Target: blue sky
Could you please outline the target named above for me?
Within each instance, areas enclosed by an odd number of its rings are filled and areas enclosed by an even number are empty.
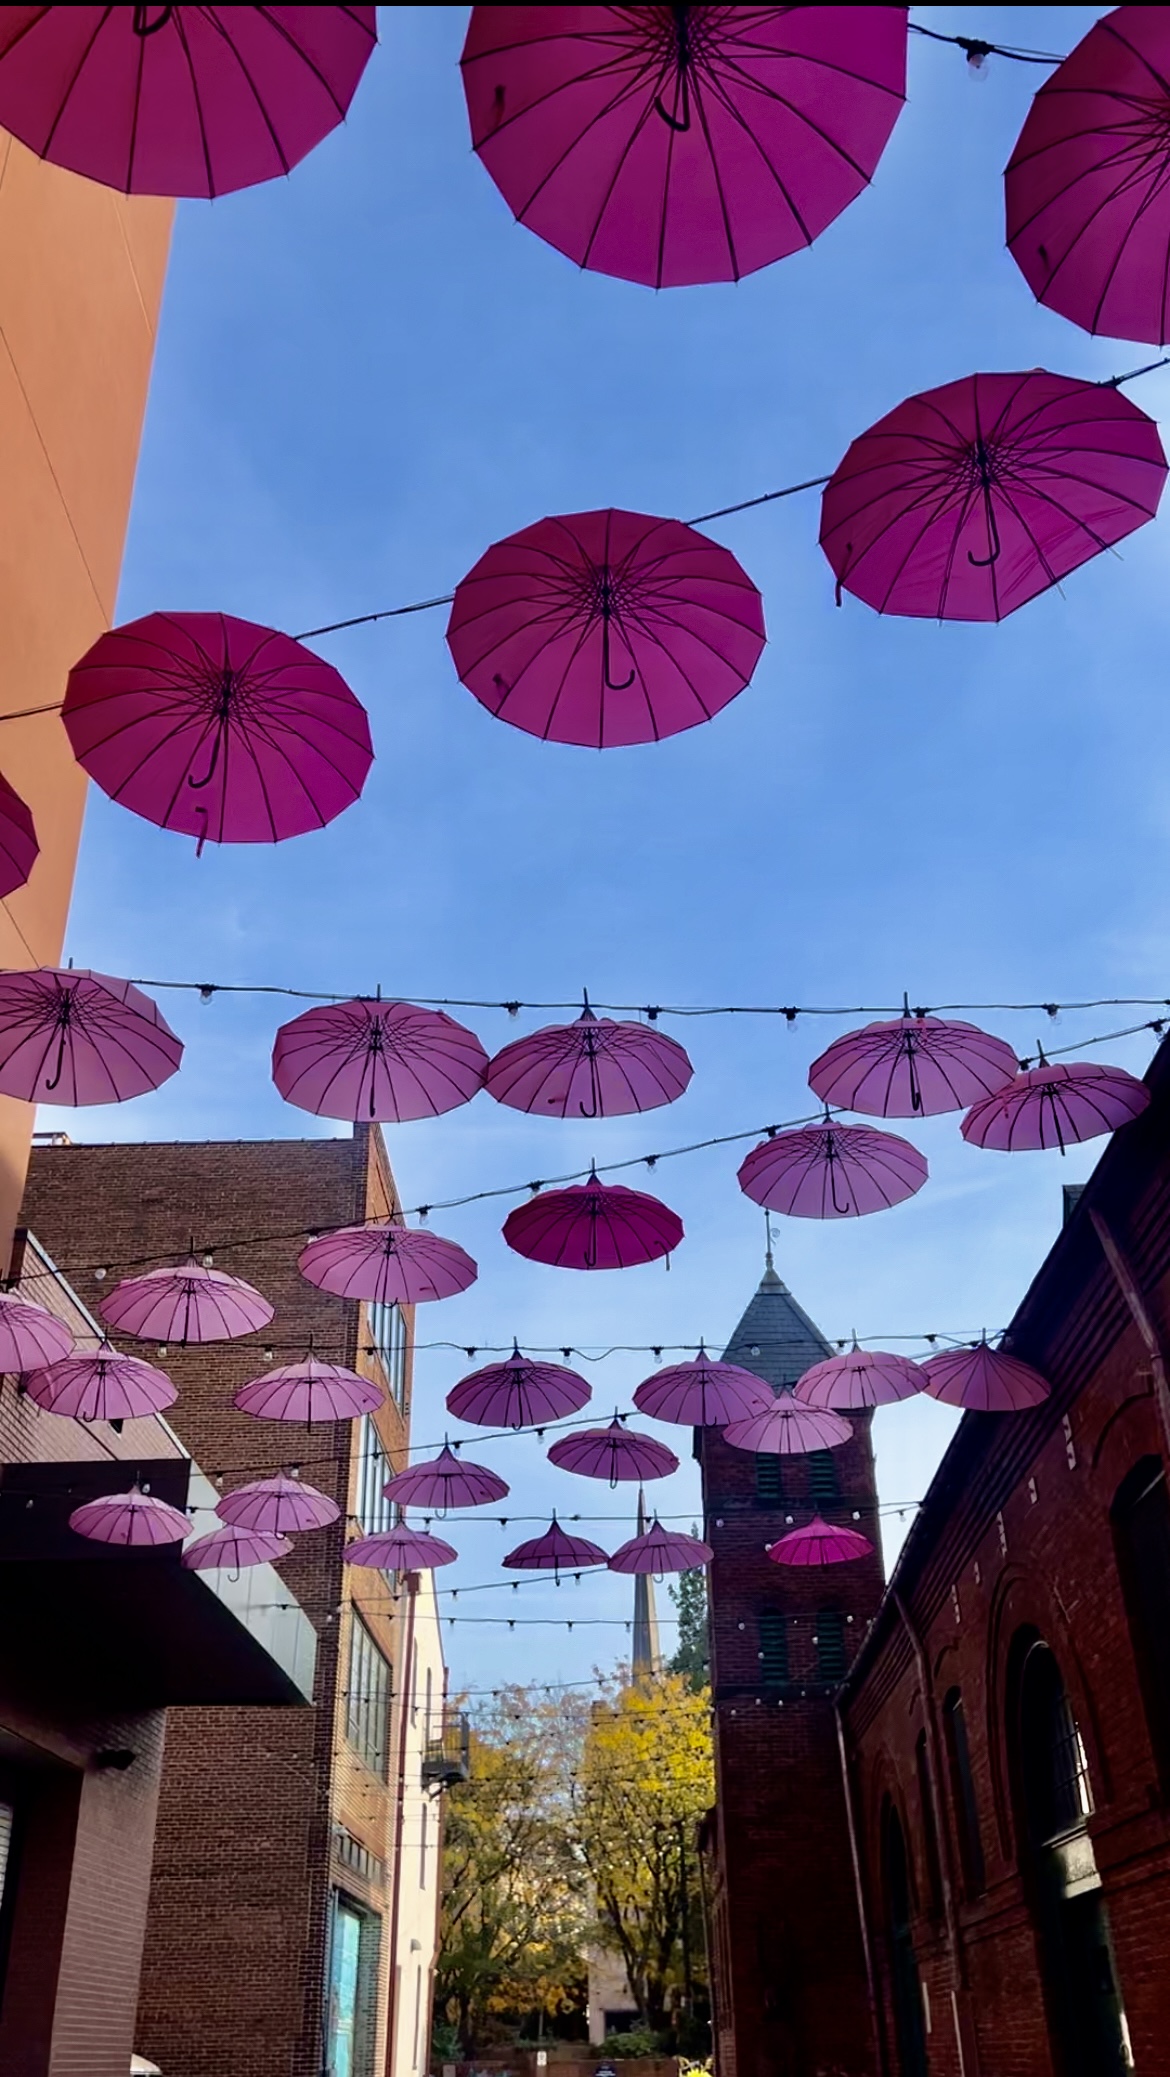
[[[125,974],[432,996],[679,1003],[937,1003],[1170,994],[1166,522],[1148,528],[997,628],[884,621],[849,599],[839,612],[817,540],[818,500],[812,493],[713,526],[763,589],[770,641],[752,686],[715,723],[663,744],[601,755],[537,742],[490,719],[453,676],[438,612],[321,642],[370,710],[378,758],[361,804],[326,832],[281,846],[204,854],[91,796],[68,948],[78,962]],[[870,190],[808,251],[738,285],[661,294],[580,272],[517,225],[469,149],[457,65],[466,9],[382,9],[382,39],[347,124],[286,182],[179,213],[118,614],[217,607],[291,630],[448,590],[491,541],[546,514],[609,505],[684,516],[831,470],[854,435],[909,393],[976,370],[1042,366],[1091,378],[1139,366],[1151,350],[1089,338],[1035,304],[1002,243],[1002,169],[1043,71],[994,58],[977,82],[956,50],[911,37],[909,101]],[[912,1129],[933,1167],[928,1189],[896,1212],[840,1225],[781,1222],[777,1267],[829,1335],[904,1335],[1002,1326],[1057,1231],[1061,1183],[1085,1176],[1098,1148],[1060,1158],[978,1155],[947,1118]],[[421,1340],[603,1346],[726,1340],[762,1269],[762,1217],[737,1190],[733,1147],[658,1166],[652,1183],[688,1228],[673,1265],[587,1278],[520,1262],[498,1237],[506,1200],[432,1218],[479,1258],[481,1280],[464,1298],[419,1312]],[[391,1134],[391,1155],[408,1205],[803,1114],[808,1062],[849,1019],[673,1021],[696,1063],[691,1091],[672,1110],[599,1124],[534,1122],[489,1102]],[[181,1077],[138,1105],[59,1118],[77,1138],[299,1137],[316,1123],[281,1104],[267,1078],[273,1028],[290,1010],[265,999],[161,997],[189,1049]],[[460,1597],[447,1647],[456,1684],[580,1677],[623,1651],[623,1629],[473,1628],[464,1615],[625,1618],[631,1585],[605,1581]],[[876,1429],[884,1501],[921,1493],[953,1418],[929,1401],[883,1412]],[[618,1511],[608,1491],[549,1469],[534,1441],[483,1445],[522,1514]],[[1065,51],[1098,9],[996,7],[917,10],[929,26]],[[442,1437],[444,1394],[468,1365],[447,1351],[420,1351],[415,1409],[419,1441]],[[441,1587],[490,1581],[512,1539],[494,1519],[457,1525],[463,1562]],[[622,1404],[654,1359],[617,1355],[587,1366],[600,1412]],[[1064,1014],[1048,1037],[1063,1046],[1140,1018],[1107,1010]],[[469,1013],[489,1050],[544,1020]],[[689,1519],[696,1485],[688,1463],[655,1497]],[[1030,1052],[1037,1020],[1005,1014],[984,1021]],[[1170,395],[1160,374],[1129,392],[1154,416]],[[1141,1071],[1149,1037],[1098,1051]]]

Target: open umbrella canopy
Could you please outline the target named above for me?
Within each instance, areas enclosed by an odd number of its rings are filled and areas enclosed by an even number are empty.
[[[314,1114],[354,1121],[398,1122],[440,1115],[469,1101],[482,1086],[489,1058],[474,1034],[441,1011],[375,997],[322,1006],[303,1013],[277,1030],[272,1059],[273,1080],[284,1099]]]
[[[449,1411],[458,1418],[477,1425],[516,1429],[550,1423],[580,1410],[592,1396],[588,1382],[571,1369],[527,1358],[516,1346],[505,1362],[489,1365],[466,1376],[449,1393],[446,1403]]]
[[[231,1339],[259,1330],[272,1320],[275,1308],[246,1281],[190,1259],[183,1264],[162,1266],[135,1277],[122,1280],[98,1307],[103,1321],[121,1333],[162,1344],[174,1342],[181,1345]]]
[[[1170,135],[1165,118],[1170,89],[1170,18],[1163,6],[1119,6],[1099,20],[1037,92],[1005,173],[1008,247],[1038,300],[1090,333],[1162,346],[1170,337]]]
[[[743,690],[757,665],[765,640],[762,601],[753,583],[729,551],[682,522],[610,509],[544,519],[491,546],[456,589],[447,631],[448,644],[461,682],[499,719],[546,740],[599,748],[656,741],[709,720]]]
[[[391,1478],[384,1487],[385,1496],[400,1505],[417,1505],[443,1514],[448,1508],[469,1507],[505,1498],[509,1490],[507,1483],[489,1468],[461,1458],[446,1442],[438,1456],[415,1465]]]
[[[1027,1151],[1065,1147],[1116,1130],[1143,1112],[1151,1099],[1147,1085],[1123,1069],[1092,1062],[1049,1063],[1042,1055],[1039,1066],[1019,1072],[1010,1086],[974,1105],[962,1122],[961,1135],[973,1145],[999,1151]]]
[[[4,777],[0,774],[0,898],[4,898],[27,883],[39,851],[33,818],[28,806]]]
[[[473,145],[518,220],[583,267],[654,287],[734,280],[809,245],[870,181],[905,97],[907,10],[899,7],[583,7],[475,6],[461,60]]]
[[[111,798],[158,826],[193,836],[198,844],[278,842],[326,825],[360,796],[374,755],[366,712],[334,667],[285,634],[220,613],[159,613],[103,634],[69,673],[62,715],[76,759]]]
[[[814,1365],[800,1377],[794,1388],[795,1397],[804,1404],[818,1408],[856,1410],[895,1402],[919,1394],[924,1388],[924,1376],[919,1366],[900,1354],[859,1348],[855,1343],[852,1349]]]
[[[311,1356],[303,1362],[274,1368],[248,1382],[234,1396],[232,1405],[256,1418],[306,1423],[348,1420],[373,1411],[386,1397],[380,1385],[343,1366],[321,1362]]]
[[[1022,1411],[1040,1404],[1050,1395],[1051,1387],[1041,1373],[1032,1366],[982,1341],[970,1347],[943,1351],[922,1365],[926,1392],[945,1403],[980,1412],[998,1413]]]
[[[712,1547],[695,1537],[663,1529],[656,1515],[648,1528],[621,1545],[609,1560],[609,1569],[619,1573],[660,1575],[697,1569],[709,1563],[715,1555]]]
[[[69,1525],[76,1533],[95,1541],[129,1547],[150,1547],[183,1541],[194,1525],[185,1513],[135,1486],[126,1492],[104,1495],[84,1504],[70,1514]]]
[[[272,1563],[290,1555],[293,1544],[283,1535],[262,1533],[254,1529],[226,1524],[193,1541],[183,1552],[181,1562],[186,1568],[194,1570],[229,1570],[235,1572],[264,1563]]]
[[[338,1229],[309,1242],[298,1257],[298,1269],[311,1284],[340,1297],[381,1304],[412,1304],[442,1300],[467,1289],[478,1277],[477,1264],[459,1245],[425,1230],[391,1222],[374,1223]]]
[[[377,38],[374,6],[55,6],[7,7],[0,12],[0,123],[42,158],[126,193],[209,198],[285,175],[342,120]]]
[[[72,1334],[64,1322],[45,1308],[11,1292],[0,1292],[0,1376],[40,1371],[68,1356],[74,1345]]]
[[[458,1552],[444,1540],[401,1522],[391,1530],[355,1540],[344,1548],[343,1559],[347,1565],[372,1568],[388,1572],[406,1572],[432,1570],[456,1561]]]
[[[515,1109],[540,1115],[595,1118],[641,1112],[673,1102],[686,1090],[693,1071],[685,1049],[652,1026],[597,1017],[587,1004],[574,1025],[546,1027],[503,1048],[489,1063],[485,1085],[489,1096]]]
[[[124,1101],[156,1089],[179,1069],[184,1047],[150,998],[129,982],[83,969],[38,969],[0,973],[0,1092],[27,1101],[82,1106]]]
[[[119,1421],[151,1415],[174,1403],[178,1392],[168,1376],[141,1358],[123,1354],[107,1344],[95,1352],[72,1354],[27,1377],[27,1394],[43,1411],[85,1421]]]
[[[223,1521],[236,1528],[280,1537],[329,1525],[339,1518],[340,1508],[330,1497],[296,1478],[278,1476],[252,1483],[224,1494],[217,1504],[216,1511]]]
[[[549,1527],[538,1536],[521,1544],[501,1559],[503,1568],[538,1571],[552,1571],[558,1579],[561,1572],[589,1566],[608,1564],[608,1554],[598,1545],[587,1539],[568,1535],[558,1522],[554,1511]]]
[[[854,440],[823,493],[820,541],[839,584],[881,613],[946,620],[998,621],[1155,516],[1167,471],[1157,425],[1117,388],[1032,370],[1009,374],[978,374],[911,397]]]
[[[871,1554],[874,1548],[872,1542],[862,1534],[848,1527],[832,1525],[817,1516],[807,1524],[791,1532],[769,1546],[766,1554],[772,1562],[791,1567],[818,1568],[852,1561]]]
[[[620,1185],[605,1185],[593,1173],[586,1184],[545,1190],[509,1214],[501,1231],[510,1248],[527,1258],[554,1266],[587,1271],[626,1268],[668,1256],[684,1237],[682,1220],[656,1198]]]
[[[679,1468],[679,1460],[673,1451],[656,1439],[625,1427],[618,1415],[604,1429],[587,1429],[559,1438],[548,1451],[548,1460],[559,1468],[584,1476],[607,1480],[612,1487],[620,1481],[644,1481],[668,1476]]]
[[[941,1020],[918,1012],[911,1015],[908,1006],[900,1018],[875,1022],[837,1038],[811,1065],[808,1080],[815,1094],[832,1106],[872,1115],[890,1117],[930,1116],[965,1108],[1011,1081],[1019,1068],[1014,1050],[1004,1041],[965,1022]]]
[[[763,1380],[739,1366],[717,1360],[701,1348],[694,1360],[667,1366],[639,1384],[634,1393],[634,1402],[641,1412],[653,1418],[692,1427],[716,1426],[766,1410],[774,1398],[772,1388]]]
[[[915,1194],[927,1180],[928,1164],[916,1148],[900,1137],[865,1126],[845,1124],[826,1118],[824,1123],[775,1133],[750,1152],[737,1172],[742,1192],[769,1210],[791,1216],[824,1219],[863,1216],[891,1207]]]
[[[853,1432],[850,1423],[833,1412],[810,1406],[786,1393],[778,1396],[767,1411],[730,1424],[723,1431],[724,1439],[731,1446],[761,1454],[802,1454],[839,1446],[850,1440]]]

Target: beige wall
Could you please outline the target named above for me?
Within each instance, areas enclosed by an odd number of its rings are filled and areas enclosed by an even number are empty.
[[[158,320],[173,212],[170,201],[125,197],[42,162],[0,131],[0,721],[0,769],[33,811],[41,849],[30,883],[0,904],[0,968],[56,963],[61,954],[87,784],[55,713],[4,723],[2,716],[61,699],[68,669],[112,620]],[[0,1274],[5,1270],[23,1186],[34,1113],[31,1107],[0,1096]]]

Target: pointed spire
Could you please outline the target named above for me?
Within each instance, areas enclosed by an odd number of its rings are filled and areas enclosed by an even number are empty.
[[[653,1582],[649,1575],[639,1574],[635,1576],[631,1671],[632,1683],[636,1686],[646,1684],[662,1672],[662,1666]],[[639,1486],[636,1533],[643,1535],[647,1527],[643,1489]]]

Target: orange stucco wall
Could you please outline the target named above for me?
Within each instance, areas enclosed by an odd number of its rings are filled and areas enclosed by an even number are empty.
[[[43,163],[0,131],[0,717],[61,699],[68,669],[112,619],[154,346],[173,215],[170,201],[126,197]],[[26,719],[0,722],[0,770],[31,807],[42,849],[29,883],[0,904],[0,968],[56,963],[61,954],[87,785],[55,712]],[[33,1107],[0,1096],[0,1275],[5,1271],[22,1190],[34,1117]]]

